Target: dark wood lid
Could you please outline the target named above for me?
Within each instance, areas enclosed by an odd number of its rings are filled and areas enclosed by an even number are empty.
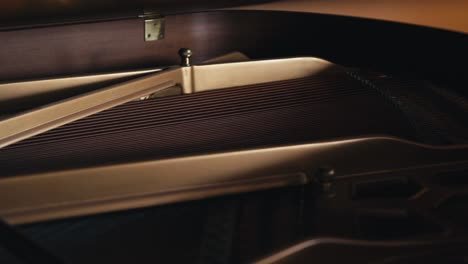
[[[19,26],[63,22],[90,20],[104,20],[127,17],[134,17],[148,11],[163,14],[170,14],[187,12],[202,11],[230,7],[235,7],[265,2],[270,2],[274,0],[167,0],[13,0],[9,1],[0,1],[0,26]]]

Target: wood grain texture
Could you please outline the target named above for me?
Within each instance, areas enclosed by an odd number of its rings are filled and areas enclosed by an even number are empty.
[[[366,67],[432,76],[436,73],[440,76],[458,78],[464,75],[461,68],[456,66],[467,61],[468,36],[462,34],[413,26],[385,22],[335,16],[284,12],[256,11],[221,11],[175,15],[166,17],[166,36],[163,41],[145,42],[143,36],[144,25],[142,19],[129,19],[7,31],[0,31],[0,81],[6,81],[122,70],[176,64],[180,63],[177,52],[180,47],[190,47],[194,52],[193,59],[195,63],[232,51],[241,51],[253,58],[296,56],[317,56],[342,64],[358,67]]]
[[[6,26],[31,25],[39,23],[50,23],[77,20],[88,20],[92,18],[112,18],[132,15],[136,17],[146,11],[156,11],[161,14],[182,13],[211,10],[212,9],[241,6],[263,3],[271,0],[165,0],[62,0],[10,0],[6,1],[0,1],[0,26]]]

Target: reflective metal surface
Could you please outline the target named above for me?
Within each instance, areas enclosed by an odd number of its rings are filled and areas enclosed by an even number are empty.
[[[143,76],[143,75],[160,71],[162,69],[149,69],[142,70],[92,75],[55,78],[39,80],[35,80],[0,84],[0,114],[9,113],[20,110],[31,108],[31,106],[39,106],[47,104],[65,97],[69,97],[78,94],[94,90],[108,86],[114,83],[122,82],[130,79]]]
[[[149,76],[114,87],[87,94],[58,103],[9,118],[0,122],[0,147],[5,146],[29,137],[92,114],[135,99],[150,94],[175,86],[175,82],[171,81],[156,81],[154,76]],[[156,78],[160,76],[156,75]]]
[[[299,78],[313,75],[324,71],[333,70],[339,71],[342,68],[323,59],[309,57],[298,57],[300,58],[278,59],[245,62],[207,65],[203,65],[193,66],[186,74],[192,74],[193,78],[190,78],[192,92],[197,92],[252,84],[270,82]]]
[[[313,175],[319,168],[330,167],[335,168],[335,176],[340,178],[379,172],[402,171],[410,169],[468,162],[468,146],[448,147],[435,147],[418,144],[393,138],[375,137],[333,141],[319,143],[213,154],[100,167],[19,176],[0,180],[0,216],[13,224],[24,223],[149,206],[203,198],[219,195],[307,183],[308,179],[306,175]]]
[[[33,106],[41,106],[53,102],[55,98],[69,97],[75,95],[105,87],[115,83],[123,82],[132,78],[140,77],[146,74],[155,73],[164,69],[155,67],[154,69],[145,69],[130,71],[90,75],[63,77],[5,83],[0,84],[0,113],[10,113],[18,110],[29,109]],[[245,54],[238,52],[233,52],[205,61],[203,64],[238,62],[248,61],[249,59]]]
[[[154,41],[164,39],[165,33],[165,21],[164,17],[156,17],[152,18],[145,18],[145,41]]]
[[[185,93],[191,93],[236,86],[284,80],[303,77],[315,74],[319,72],[339,67],[320,59],[314,58],[293,58],[286,59],[258,61],[205,65],[168,69],[139,79],[126,82],[63,101],[0,121],[0,148],[12,144],[21,140],[84,117],[129,101],[144,97],[149,95],[177,85],[181,86]]]
[[[250,59],[248,56],[240,52],[232,52],[218,57],[217,57],[207,60],[204,61],[203,64],[212,64],[219,63],[238,62],[242,62],[249,61]]]
[[[316,238],[302,242],[283,250],[263,259],[253,262],[257,264],[284,263],[292,263],[296,264],[303,263],[311,263],[315,262],[332,264],[337,263],[343,263],[351,258],[356,263],[409,263],[417,259],[419,263],[426,263],[427,254],[415,253],[420,258],[408,258],[419,250],[427,252],[432,252],[437,255],[436,251],[445,248],[464,247],[467,243],[462,239],[432,240],[411,240],[381,241],[359,240],[336,238]]]

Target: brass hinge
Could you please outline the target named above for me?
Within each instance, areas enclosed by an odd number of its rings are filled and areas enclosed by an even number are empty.
[[[144,37],[145,41],[153,41],[160,40],[164,39],[165,35],[165,18],[161,15],[157,13],[153,12],[145,12],[144,14],[139,16],[139,17],[144,19],[145,27],[144,33]]]

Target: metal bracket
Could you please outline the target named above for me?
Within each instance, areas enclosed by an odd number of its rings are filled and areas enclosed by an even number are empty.
[[[145,30],[144,34],[145,41],[155,41],[164,39],[165,35],[165,18],[159,14],[153,13],[146,13],[143,15],[139,16],[139,17],[144,19],[145,25]]]

